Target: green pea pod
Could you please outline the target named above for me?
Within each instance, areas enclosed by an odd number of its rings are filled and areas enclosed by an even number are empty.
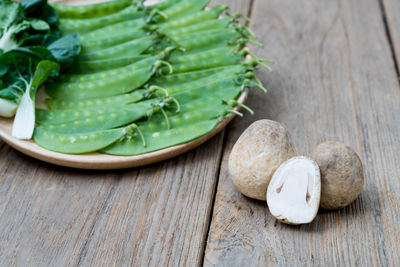
[[[148,90],[143,89],[141,90],[137,90],[131,93],[127,94],[109,97],[104,98],[104,97],[92,99],[84,100],[73,100],[51,99],[46,99],[47,104],[51,110],[61,110],[74,109],[74,110],[78,109],[91,108],[106,107],[118,105],[120,106],[123,105],[137,102],[143,99],[145,94]]]
[[[144,59],[122,67],[114,69],[88,74],[69,74],[60,76],[59,82],[51,84],[51,86],[56,87],[63,87],[63,83],[82,83],[115,77],[122,74],[128,74],[136,71],[139,69],[154,65],[156,61],[162,58],[162,55],[155,55],[157,56],[148,57],[144,58]]]
[[[174,86],[178,86],[208,77],[218,73],[223,73],[227,72],[238,73],[245,71],[247,67],[240,65],[230,65],[226,66],[207,69],[175,74],[165,75],[159,77],[155,77],[150,80],[149,83],[154,85],[166,87]]]
[[[179,53],[175,53],[170,57],[169,62],[172,64],[184,64],[192,62],[196,62],[202,60],[207,60],[215,58],[222,56],[230,56],[234,55],[235,51],[237,50],[237,46],[222,46],[205,51],[197,52],[192,52],[184,53],[183,55]]]
[[[231,18],[227,17],[229,18],[215,19],[211,20],[184,27],[179,28],[170,30],[164,30],[164,34],[168,36],[172,39],[178,42],[187,39],[186,36],[193,33],[199,33],[205,31],[215,30],[219,30],[227,28],[231,22]]]
[[[211,0],[195,0],[197,1],[189,0],[185,0],[181,2],[180,1],[179,5],[174,5],[167,9],[163,11],[164,19],[171,20],[182,17],[186,15],[192,14],[205,8],[210,1]]]
[[[79,19],[61,18],[59,22],[59,28],[63,34],[73,33],[77,33],[81,34],[89,32],[97,29],[103,27],[128,20],[131,20],[141,18],[145,16],[145,12],[138,11],[137,7],[130,6],[118,12],[105,16],[97,18]]]
[[[186,49],[186,51],[204,51],[215,48],[230,44],[242,37],[241,34],[231,29],[226,29],[207,32],[202,32],[201,36],[197,36],[196,38],[187,39],[180,42],[179,43],[180,46]]]
[[[88,99],[118,95],[130,92],[140,87],[150,79],[154,73],[153,70],[153,66],[149,66],[129,73],[125,73],[105,79],[82,83],[74,83],[58,85],[53,83],[48,85],[45,90],[50,97],[67,100],[82,99]]]
[[[80,133],[111,129],[123,126],[134,122],[142,118],[146,117],[149,112],[153,109],[152,104],[158,102],[154,99],[152,102],[148,101],[139,103],[131,104],[116,108],[110,108],[107,110],[100,108],[101,112],[99,110],[87,109],[76,112],[85,116],[74,116],[75,120],[70,120],[64,121],[58,120],[54,115],[51,119],[47,118],[41,125],[50,130],[55,132],[66,133]],[[65,113],[70,113],[75,114],[73,112],[63,111]]]
[[[237,64],[243,59],[243,55],[237,54],[235,55],[226,55],[208,59],[203,59],[195,61],[175,64],[171,65],[173,66],[174,73],[182,73],[192,71],[205,69],[225,66]],[[169,72],[168,68],[163,67],[162,70],[163,73],[166,74]]]
[[[149,55],[138,55],[140,56],[134,55],[136,56],[123,56],[114,58],[97,60],[80,60],[75,63],[68,71],[68,73],[73,74],[91,74],[115,69],[129,65],[150,57]]]
[[[115,129],[107,130],[76,134],[67,134],[54,132],[44,127],[40,126],[36,127],[33,138],[38,145],[52,151],[70,154],[82,154],[97,151],[114,143],[122,138],[133,134],[137,129],[136,125],[131,125],[126,127]]]
[[[96,30],[80,35],[82,42],[85,42],[89,40],[95,40],[99,38],[99,37],[112,35],[115,32],[124,30],[128,28],[139,29],[145,25],[146,24],[145,19],[141,18],[138,19],[130,20],[129,20],[121,22],[100,28]]]
[[[84,53],[79,56],[79,60],[93,60],[112,59],[118,57],[123,57],[123,56],[127,57],[138,56],[152,45],[155,39],[155,36],[149,36],[137,39],[124,43],[108,48],[91,53]]]
[[[138,39],[146,36],[146,32],[140,27],[136,28],[131,28],[116,30],[111,33],[107,35],[98,36],[98,38],[94,39],[91,38],[85,39],[82,35],[81,38],[82,49],[83,53],[90,53],[107,48],[136,39]]]
[[[172,6],[180,3],[183,0],[165,0],[161,2],[153,5],[149,6],[150,9],[164,10],[171,7]]]
[[[180,18],[177,18],[173,20],[169,20],[166,22],[159,25],[159,28],[161,32],[163,32],[169,30],[176,29],[196,24],[210,20],[213,20],[218,18],[221,14],[224,11],[229,7],[225,5],[218,5],[220,6],[215,6],[209,9],[210,10],[196,12],[192,14],[187,15]]]
[[[113,0],[106,2],[102,3],[98,3],[87,5],[75,6],[67,5],[56,3],[49,3],[56,11],[60,18],[68,18],[79,19],[92,18],[104,16],[109,15],[125,8],[132,4],[132,0]]]
[[[197,121],[187,125],[183,125],[179,127],[175,127],[170,129],[161,129],[155,132],[145,132],[143,135],[147,145],[145,147],[139,140],[139,135],[135,135],[130,138],[125,139],[101,150],[102,152],[113,155],[126,156],[140,155],[181,144],[191,141],[208,133],[214,129],[218,123],[218,119],[210,119],[212,120]]]

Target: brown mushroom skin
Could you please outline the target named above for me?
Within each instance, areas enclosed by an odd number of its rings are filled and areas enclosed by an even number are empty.
[[[236,188],[244,195],[251,198],[265,201],[267,189],[272,176],[281,163],[297,155],[295,148],[286,129],[280,123],[269,120],[260,120],[255,122],[246,129],[235,144],[229,158],[229,175]]]
[[[364,174],[362,162],[357,154],[349,147],[337,142],[330,141],[319,144],[313,151],[310,156],[316,161],[320,168],[321,178],[321,192],[320,207],[330,210],[340,209],[345,207],[352,203],[361,193],[364,182]]]

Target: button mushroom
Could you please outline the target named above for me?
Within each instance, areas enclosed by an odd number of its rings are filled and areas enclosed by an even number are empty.
[[[315,218],[318,211],[320,199],[321,189],[320,171],[317,163],[313,160],[306,157],[294,157],[283,163],[274,174],[267,191],[267,199],[268,207],[272,215],[283,223],[291,224],[295,225],[309,223]]]
[[[323,208],[333,210],[345,207],[354,201],[361,193],[364,182],[364,175],[362,163],[357,154],[349,147],[337,142],[325,142],[318,145],[311,154],[311,157],[316,161],[320,168],[321,174],[321,199],[320,206]]]
[[[287,131],[282,125],[277,122],[269,120],[259,120],[248,127],[235,144],[230,155],[229,162],[229,169],[230,177],[237,189],[243,194],[248,197],[260,200],[266,200],[266,193],[268,185],[273,174],[282,162],[296,155],[296,151]]]

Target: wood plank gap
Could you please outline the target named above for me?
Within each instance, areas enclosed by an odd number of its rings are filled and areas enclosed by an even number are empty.
[[[217,190],[219,182],[219,180],[221,176],[221,170],[222,160],[224,153],[224,149],[228,141],[229,131],[228,133],[229,125],[223,132],[223,140],[221,152],[218,159],[218,168],[216,172],[218,176],[216,180],[213,194],[211,204],[212,202],[211,208],[209,211],[209,218],[207,228],[207,230],[204,235],[203,245],[201,249],[202,259],[201,257],[201,262],[199,262],[199,266],[204,266],[205,253],[207,242],[207,241],[211,226],[211,222],[213,218],[214,210],[214,206],[216,198]],[[247,17],[251,19],[252,14],[255,0],[250,0],[247,15]],[[250,22],[246,20],[245,24],[246,26],[250,26]]]
[[[221,168],[223,155],[224,153],[224,148],[228,140],[228,133],[227,129],[224,129],[222,134],[223,136],[222,147],[221,145],[220,151],[218,157],[218,166],[216,172],[216,177],[217,175],[216,181],[214,185],[212,198],[210,202],[211,207],[208,212],[210,212],[207,214],[208,218],[206,229],[208,229],[204,232],[201,250],[200,254],[202,255],[201,260],[198,266],[204,266],[205,253],[208,237],[210,231],[212,218],[213,216],[214,210],[214,206],[216,198],[217,190],[219,182]]]
[[[249,7],[247,14],[247,17],[251,19],[251,18],[253,11],[254,4],[255,0],[250,0]],[[247,21],[246,20],[246,24],[248,27],[250,23]]]
[[[400,73],[399,64],[400,62],[398,62],[396,56],[396,52],[394,46],[393,38],[392,38],[387,17],[387,16],[384,5],[383,0],[378,0],[379,6],[381,11],[382,19],[385,30],[386,35],[388,39],[388,41],[390,48],[395,69],[398,78],[399,86],[400,84]]]

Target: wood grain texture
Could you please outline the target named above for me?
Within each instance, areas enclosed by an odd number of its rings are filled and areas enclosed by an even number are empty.
[[[247,115],[244,120],[236,120],[231,124],[223,158],[211,225],[205,255],[205,266],[338,266],[398,266],[400,262],[400,194],[400,156],[400,91],[394,64],[379,5],[378,0],[331,0],[311,1],[281,0],[255,0],[252,18],[257,25],[253,28],[266,47],[256,53],[261,56],[275,59],[274,73],[260,72],[264,84],[270,90],[266,96],[258,91],[252,91],[248,102],[255,109],[256,115],[252,117]],[[232,146],[246,127],[252,122],[264,118],[273,119],[286,125],[290,132],[300,154],[308,155],[316,144],[326,140],[338,140],[354,148],[359,154],[365,166],[366,182],[361,196],[351,205],[343,210],[332,212],[321,211],[313,223],[301,226],[288,226],[277,222],[268,212],[266,203],[252,200],[241,195],[234,187],[229,179],[227,163]]]
[[[0,141],[0,193],[0,266],[195,266],[201,264],[215,190],[223,142],[223,133],[202,146],[177,158],[141,169],[107,172],[81,171],[58,167],[46,164],[20,154]],[[236,10],[247,6],[241,1],[227,1]]]
[[[400,65],[400,1],[396,0],[381,0],[383,4],[383,11],[387,22],[387,26],[390,34],[390,39],[392,43],[395,56],[397,60],[397,64]]]
[[[161,164],[135,170],[112,172],[97,172],[72,170],[45,164],[24,156],[3,144],[0,151],[3,156],[0,161],[0,266],[164,266],[193,265],[201,261],[203,254],[203,247],[207,230],[218,168],[223,137],[220,135],[203,146],[185,155]]]

